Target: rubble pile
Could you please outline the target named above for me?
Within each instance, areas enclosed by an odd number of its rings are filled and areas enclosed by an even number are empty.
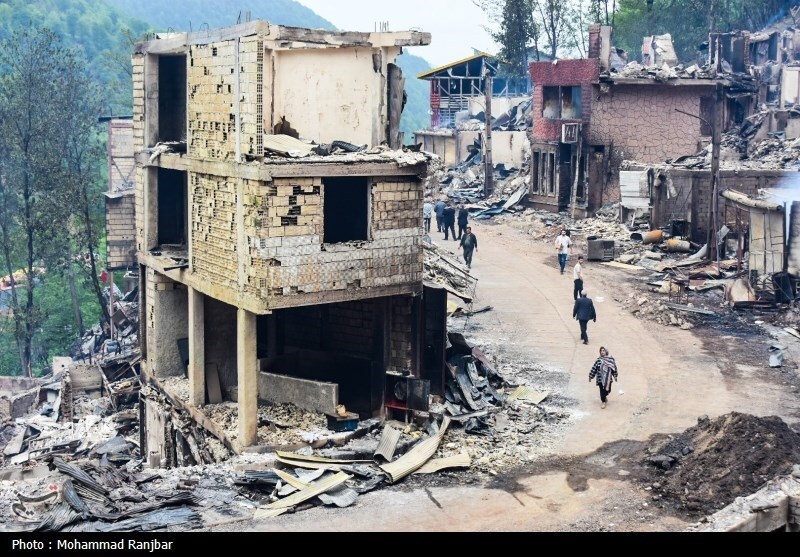
[[[649,471],[653,494],[687,511],[709,514],[733,502],[737,497],[746,496],[756,491],[766,482],[776,476],[790,473],[795,465],[800,462],[800,435],[778,417],[758,417],[734,412],[712,420],[706,416],[699,418],[697,425],[676,436],[670,436],[648,448],[641,464]]]
[[[436,288],[442,288],[467,302],[471,301],[474,297],[478,280],[471,276],[468,269],[458,260],[456,256],[428,241],[423,241],[424,253],[424,270],[423,281],[426,286]]]

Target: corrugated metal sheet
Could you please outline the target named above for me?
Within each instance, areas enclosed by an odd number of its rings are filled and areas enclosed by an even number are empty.
[[[341,464],[372,462],[371,460],[357,460],[337,459],[333,459],[311,455],[305,455],[297,453],[281,451],[277,451],[276,454],[281,457],[297,461],[304,461],[324,463]]]
[[[418,469],[433,456],[438,448],[445,433],[450,423],[450,419],[445,416],[439,431],[434,435],[429,437],[415,445],[410,451],[395,461],[380,467],[389,477],[390,484],[398,481]]]
[[[549,394],[549,392],[538,391],[526,386],[521,386],[509,395],[508,400],[525,400],[538,404],[544,400]]]
[[[620,171],[620,184],[621,206],[628,208],[649,208],[649,195],[646,191],[642,192],[641,178],[644,173],[641,171]]]
[[[290,136],[284,135],[265,135],[264,140],[264,149],[273,152],[283,155],[293,157],[301,157],[309,155],[314,146],[303,142]]]
[[[281,470],[276,469],[274,472],[285,482],[295,488],[299,490],[308,488],[311,484],[302,481]]]
[[[318,497],[325,505],[334,505],[340,508],[348,507],[355,503],[358,498],[358,492],[346,487],[345,488],[329,492],[329,493],[320,494]]]
[[[384,458],[387,462],[391,462],[401,435],[400,431],[395,429],[390,426],[386,426],[383,431],[381,439],[378,447],[374,454],[375,457],[380,456]]]
[[[471,459],[468,453],[464,452],[459,454],[444,458],[430,460],[424,465],[412,474],[428,474],[437,472],[444,469],[453,468],[467,468],[471,466]]]
[[[295,506],[309,499],[317,496],[328,491],[352,478],[353,477],[343,472],[341,472],[313,484],[309,487],[298,492],[290,496],[267,505],[266,509],[283,509]]]
[[[340,471],[342,466],[346,466],[343,464],[336,464],[294,460],[278,456],[277,461],[290,466],[301,468],[331,470]]]

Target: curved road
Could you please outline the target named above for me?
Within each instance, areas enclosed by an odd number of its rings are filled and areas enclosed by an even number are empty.
[[[580,343],[578,323],[572,319],[572,276],[559,274],[553,249],[541,242],[535,243],[517,227],[477,223],[472,225],[480,243],[473,262],[473,272],[479,279],[477,307],[491,304],[494,310],[482,315],[480,323],[535,361],[552,364],[568,372],[569,379],[563,396],[575,400],[574,419],[554,452],[566,456],[589,454],[609,442],[626,439],[643,441],[653,434],[679,432],[697,423],[697,417],[706,414],[712,417],[735,411],[759,415],[779,415],[790,421],[798,419],[798,396],[769,380],[763,369],[739,365],[737,380],[726,377],[692,332],[651,324],[635,318],[615,301],[629,295],[618,285],[620,272],[592,262],[585,266],[586,289],[595,301],[599,321],[589,324],[589,346]],[[589,479],[585,489],[574,491],[567,481],[567,472],[547,472],[515,479],[514,488],[505,490],[474,486],[435,487],[411,490],[401,485],[362,495],[356,507],[345,509],[318,508],[265,521],[217,527],[221,529],[320,531],[559,531],[603,528],[637,530],[676,530],[686,526],[679,520],[662,516],[640,521],[634,514],[646,508],[650,495],[622,478],[616,479],[616,468],[605,478]],[[620,397],[615,387],[607,409],[601,411],[597,387],[588,381],[588,372],[602,344],[616,357],[625,394]],[[434,240],[454,251],[457,243]]]

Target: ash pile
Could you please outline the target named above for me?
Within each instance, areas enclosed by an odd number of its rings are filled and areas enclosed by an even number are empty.
[[[697,425],[678,435],[663,438],[649,446],[641,464],[649,474],[653,496],[691,513],[708,514],[723,508],[739,497],[748,496],[774,477],[791,473],[800,461],[800,435],[778,417],[758,417],[734,412],[712,420],[705,416],[699,418]]]

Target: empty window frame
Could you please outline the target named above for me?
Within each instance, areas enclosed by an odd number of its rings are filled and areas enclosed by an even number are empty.
[[[542,116],[546,119],[561,119],[576,120],[582,118],[582,91],[580,86],[567,86],[563,87],[543,87],[543,107]]]
[[[369,240],[370,220],[370,190],[367,178],[357,177],[343,177],[341,178],[327,178],[323,180],[324,192],[323,222],[324,234],[324,243],[330,244]]]
[[[187,124],[186,110],[187,100],[187,73],[186,69],[187,59],[186,55],[163,55],[158,57],[158,141],[185,141]]]
[[[158,245],[187,245],[187,239],[188,221],[187,216],[188,204],[187,173],[170,169],[158,168],[157,175],[157,227]]]
[[[540,193],[540,152],[534,152],[532,158],[532,193]]]
[[[560,100],[560,94],[559,87],[543,87],[543,108],[542,117],[546,119],[561,119]]]
[[[555,153],[548,153],[548,166],[547,171],[548,187],[548,191],[549,195],[555,195]]]
[[[582,119],[582,94],[581,87],[561,87],[561,119]]]

